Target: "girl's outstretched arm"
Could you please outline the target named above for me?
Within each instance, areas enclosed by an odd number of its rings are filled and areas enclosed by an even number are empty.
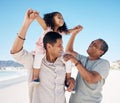
[[[36,19],[37,21],[43,29],[44,30],[48,29],[47,28],[47,26],[43,18],[40,17],[40,14],[39,17],[38,15]]]
[[[34,15],[36,15],[36,13],[37,13],[38,16],[36,17],[37,22],[40,24],[40,25],[43,28],[43,30],[46,30],[47,29],[47,26],[43,18],[41,18],[41,16],[39,15],[39,12],[36,11],[36,12],[33,12],[32,14],[30,14],[30,17],[34,17]],[[34,10],[35,11],[35,10]]]

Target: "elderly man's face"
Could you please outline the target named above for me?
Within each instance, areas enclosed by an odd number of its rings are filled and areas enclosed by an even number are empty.
[[[94,40],[94,42],[93,40],[89,46],[88,50],[87,51],[90,56],[96,57],[100,57],[101,54],[102,56],[103,52],[101,49],[101,45],[102,45],[101,41],[97,40]]]

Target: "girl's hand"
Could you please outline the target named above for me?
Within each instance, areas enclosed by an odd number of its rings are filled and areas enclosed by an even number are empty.
[[[39,13],[38,12],[31,9],[28,9],[25,15],[24,22],[28,24],[30,24],[38,15],[39,17]]]
[[[81,25],[77,25],[79,26],[74,27],[71,32],[71,34],[77,35],[75,34],[78,34],[81,30],[82,32],[83,27]]]
[[[35,11],[33,11],[30,15],[31,20],[32,19],[36,19],[39,15],[39,12]]]

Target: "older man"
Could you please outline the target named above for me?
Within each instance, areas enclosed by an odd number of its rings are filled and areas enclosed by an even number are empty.
[[[109,71],[110,65],[108,61],[104,59],[101,58],[101,56],[105,54],[107,52],[108,48],[108,46],[106,42],[102,39],[97,39],[93,41],[92,41],[87,50],[88,56],[86,56],[79,54],[73,50],[73,44],[77,33],[81,30],[82,30],[82,25],[79,30],[79,31],[77,30],[73,32],[68,43],[67,48],[66,46],[66,51],[70,53],[65,56],[65,60],[71,60],[75,65],[78,71],[78,74],[76,80],[75,93],[71,95],[69,103],[100,103],[102,99],[101,91],[104,84],[106,78],[107,78]]]

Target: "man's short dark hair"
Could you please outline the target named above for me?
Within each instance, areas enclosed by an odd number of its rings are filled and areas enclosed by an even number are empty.
[[[54,45],[56,43],[57,39],[62,39],[62,37],[59,33],[55,32],[54,32],[50,31],[52,32],[47,32],[44,37],[43,39],[43,43],[45,50],[46,48],[47,43],[52,44],[50,45]]]
[[[107,52],[109,47],[108,46],[108,45],[105,40],[104,40],[100,38],[97,40],[101,41],[102,45],[101,46],[101,50],[105,52],[102,54],[103,55]]]

